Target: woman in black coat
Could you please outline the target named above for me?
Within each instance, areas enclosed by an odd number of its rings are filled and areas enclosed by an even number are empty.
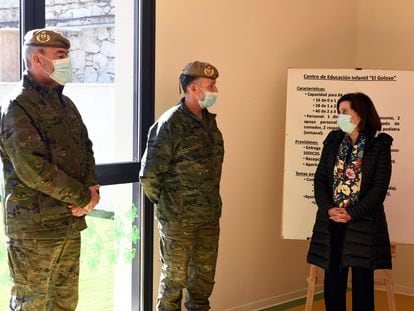
[[[391,149],[392,137],[384,133],[377,134],[381,129],[381,121],[370,98],[363,93],[350,93],[343,96],[337,101],[338,124],[341,129],[330,132],[325,140],[321,158],[315,174],[314,191],[318,209],[307,259],[309,263],[322,267],[325,271],[324,288],[326,311],[346,311],[346,292],[348,268],[352,267],[352,303],[354,311],[374,311],[374,269],[391,269],[391,254],[389,237],[383,202],[387,194],[391,175]]]

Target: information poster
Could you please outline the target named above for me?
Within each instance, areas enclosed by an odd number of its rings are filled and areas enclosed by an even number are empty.
[[[394,139],[392,147],[393,174],[385,203],[391,241],[402,244],[414,244],[413,224],[414,214],[414,206],[410,205],[411,200],[410,191],[414,174],[414,166],[411,159],[414,154],[414,122],[410,121],[410,117],[414,115],[414,72],[406,71],[361,70],[349,69],[289,69],[288,73],[285,152],[282,230],[282,237],[289,239],[307,239],[311,237],[317,209],[314,198],[313,187],[313,179],[321,154],[324,139],[330,131],[337,128],[337,115],[336,104],[338,99],[344,94],[352,92],[363,92],[371,98],[381,118],[383,127],[382,131],[391,135]]]

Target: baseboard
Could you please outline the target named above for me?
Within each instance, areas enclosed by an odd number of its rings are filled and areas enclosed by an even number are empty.
[[[251,311],[256,310],[254,311],[260,310],[274,306],[288,303],[305,298],[307,292],[307,288],[303,288],[303,289],[286,293],[276,296],[253,302],[223,310],[226,311]],[[324,286],[316,286],[315,290],[315,294],[321,292]]]
[[[395,293],[410,296],[414,296],[414,288],[410,287],[406,287],[401,285],[394,285],[394,289]]]
[[[303,289],[286,293],[276,296],[253,302],[224,310],[225,311],[250,311],[254,310],[256,311],[280,305],[287,304],[306,298],[307,288]],[[410,296],[414,296],[414,288],[410,287],[406,287],[401,285],[394,285],[394,293],[398,294]],[[324,286],[320,285],[315,287],[315,294],[323,292],[323,287]],[[386,287],[382,285],[378,285],[374,288],[377,290],[386,291]]]
[[[394,293],[408,296],[413,296],[414,298],[414,288],[412,287],[408,287],[400,285],[394,284]],[[386,291],[386,289],[385,285],[378,285],[374,287],[377,290]]]

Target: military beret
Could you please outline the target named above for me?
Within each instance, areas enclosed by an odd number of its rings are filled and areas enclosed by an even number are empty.
[[[28,46],[49,47],[53,47],[69,49],[70,47],[70,41],[65,37],[61,34],[52,30],[46,29],[35,29],[27,32],[24,38],[24,45]]]
[[[186,65],[183,69],[182,74],[190,76],[198,77],[202,77],[212,79],[214,80],[218,78],[219,74],[218,70],[213,66],[210,64],[206,62],[195,61]]]

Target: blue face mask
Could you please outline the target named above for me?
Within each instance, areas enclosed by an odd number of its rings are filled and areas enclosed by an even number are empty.
[[[354,131],[357,126],[358,125],[354,124],[350,121],[351,117],[351,115],[340,114],[338,115],[338,119],[337,121],[338,125],[342,131],[348,134],[350,134]]]
[[[202,100],[198,100],[198,102],[200,106],[202,109],[210,107],[215,103],[217,98],[218,94],[217,92],[210,92],[206,91],[205,93],[204,91],[204,99]]]
[[[50,78],[52,79],[61,85],[63,85],[70,81],[70,80],[72,76],[72,67],[69,58],[60,59],[52,60],[42,55],[42,57],[47,59],[52,62],[54,67],[54,71],[52,73],[48,73]],[[47,71],[43,69],[45,72]]]

